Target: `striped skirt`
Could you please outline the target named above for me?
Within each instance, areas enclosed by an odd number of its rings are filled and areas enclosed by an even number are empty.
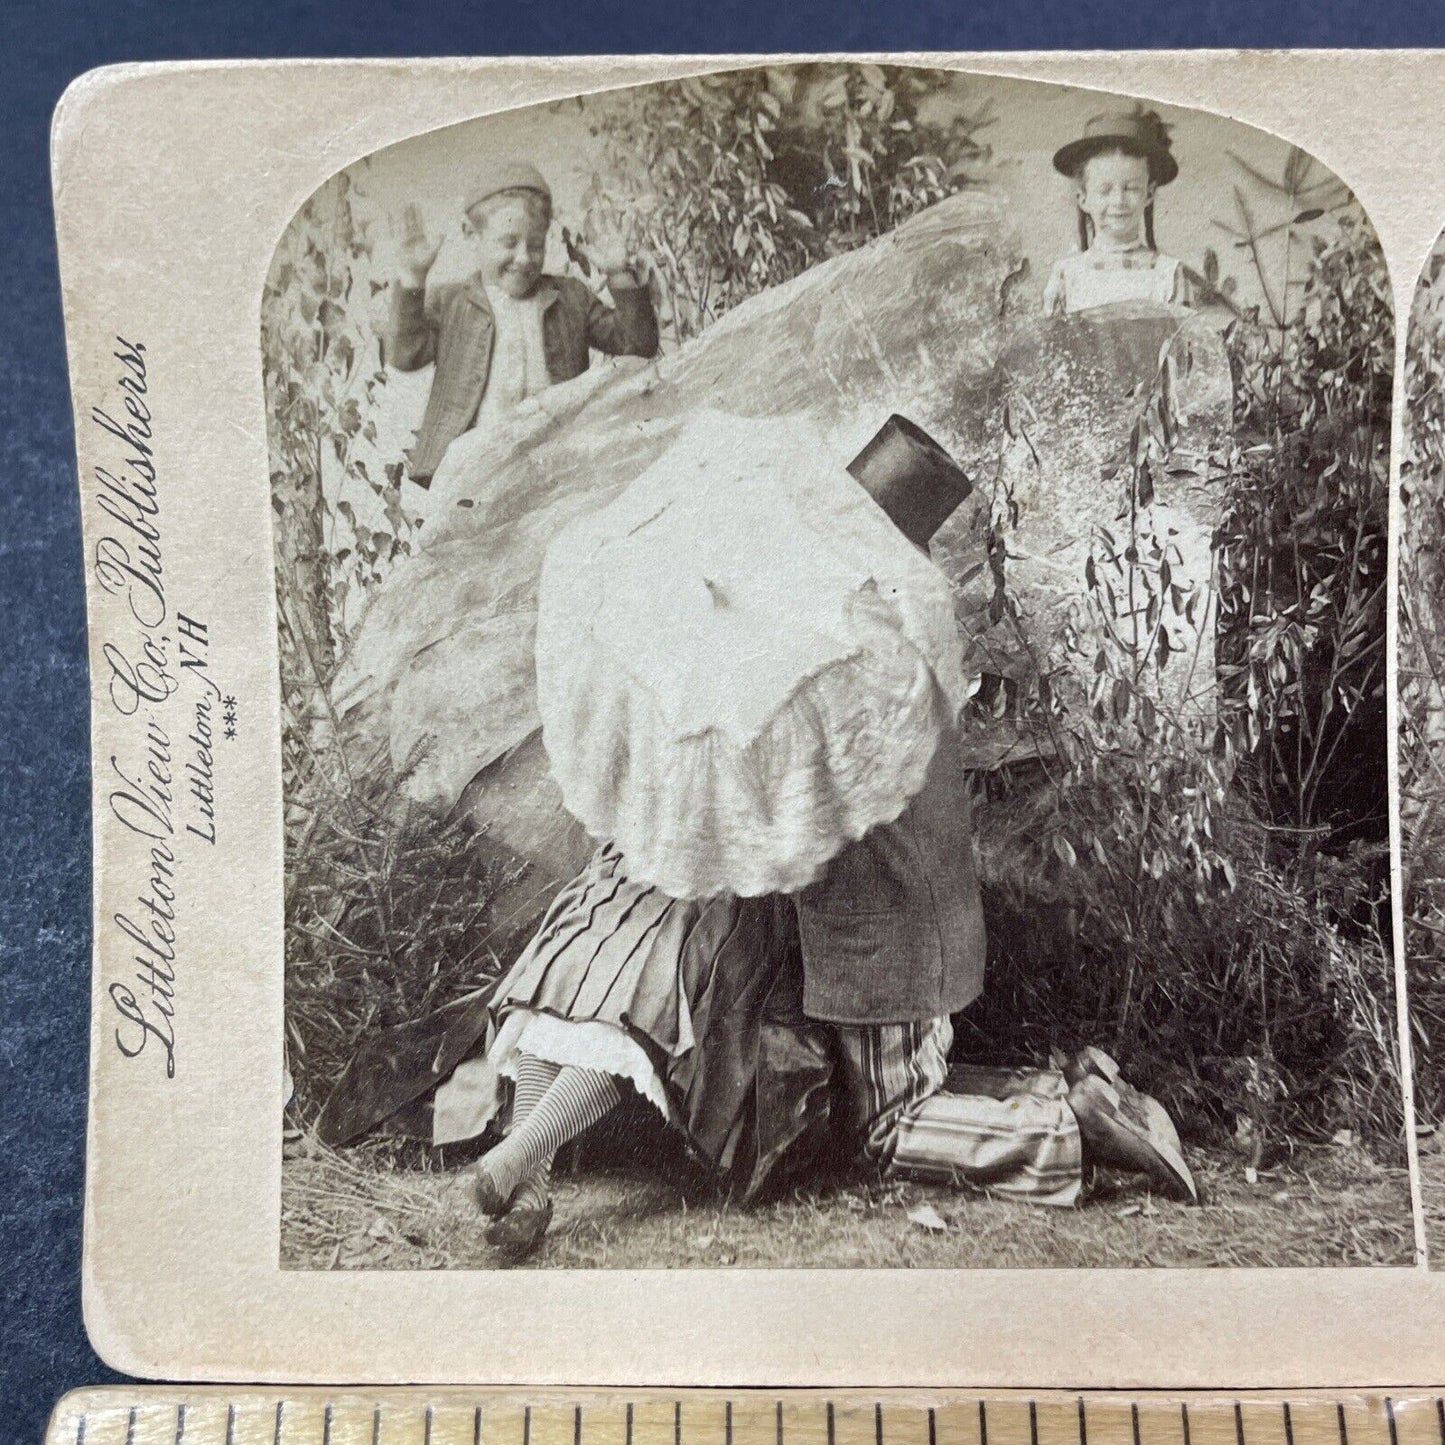
[[[498,987],[493,1003],[499,1031],[488,1053],[493,1069],[505,1075],[518,1051],[627,1078],[699,1152],[724,1172],[760,1167],[798,1137],[809,1117],[825,1107],[830,1053],[824,1029],[801,1019],[801,961],[792,904],[787,898],[677,900],[629,879],[619,852],[606,844],[558,895],[532,940]],[[786,1079],[785,1100],[778,1098],[778,1078]]]
[[[494,995],[494,1007],[501,1018],[518,1009],[573,1022],[602,1022],[623,1030],[659,1063],[687,1052],[694,1044],[688,982],[715,955],[737,924],[738,901],[726,897],[708,901],[677,900],[626,878],[621,855],[608,845],[598,849],[582,872],[560,891],[537,931]]]

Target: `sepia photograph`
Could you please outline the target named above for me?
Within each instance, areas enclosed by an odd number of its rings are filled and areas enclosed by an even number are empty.
[[[1445,238],[1443,234],[1432,250],[1417,283],[1407,332],[1398,555],[1398,659],[1400,874],[1419,1182],[1429,1262],[1434,1269],[1445,1263],[1445,1051],[1445,753],[1445,407],[1440,396],[1445,374]]]
[[[278,242],[260,305],[280,672],[285,863],[284,1108],[278,1255],[285,1270],[1410,1266],[1415,1256],[1391,925],[1386,636],[1394,315],[1383,250],[1351,189],[1303,148],[1222,115],[1076,87],[913,66],[831,62],[757,66],[590,94],[421,133],[356,160],[309,197]],[[1427,655],[1439,604],[1435,261],[1412,320],[1401,633],[1422,651],[1400,669],[1415,1090],[1427,1182],[1440,1099],[1432,830],[1442,701]]]

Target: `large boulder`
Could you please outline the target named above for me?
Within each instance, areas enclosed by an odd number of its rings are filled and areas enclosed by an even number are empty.
[[[1087,556],[1100,531],[1130,514],[1128,481],[1110,473],[1170,344],[1183,344],[1188,357],[1174,369],[1194,418],[1185,443],[1200,451],[1229,418],[1228,370],[1217,337],[1181,312],[1126,310],[1046,322],[1009,301],[1023,262],[1004,202],[991,194],[969,193],[945,200],[864,249],[837,257],[735,309],[704,334],[657,362],[623,361],[603,365],[530,401],[507,426],[460,437],[435,477],[420,545],[369,603],[334,687],[335,700],[359,745],[385,744],[412,797],[442,812],[462,807],[533,867],[497,907],[520,928],[584,858],[591,844],[561,807],[538,732],[532,658],[537,584],[546,545],[571,518],[605,504],[662,453],[689,417],[703,407],[749,416],[805,415],[821,429],[839,462],[847,462],[893,411],[914,419],[950,449],[977,480],[976,490],[937,538],[933,555],[955,586],[968,664],[1024,696],[1032,670],[1072,666],[1058,647],[1065,620],[1082,605]],[[1216,502],[1207,487],[1161,484],[1152,520],[1180,551],[1180,580],[1206,587]],[[971,733],[972,761],[985,768],[1038,746],[1005,706]],[[1192,643],[1204,656],[1193,705],[1205,706],[1214,673],[1208,625],[1196,610]],[[1016,606],[1001,612],[996,603],[999,551],[989,538],[1005,542],[1004,582]]]
[[[396,569],[363,614],[332,691],[338,708],[361,738],[385,743],[413,798],[444,811],[461,799],[490,829],[543,869],[565,876],[585,845],[549,790],[532,689],[532,640],[540,562],[548,542],[572,517],[605,504],[664,451],[687,419],[704,406],[748,416],[806,415],[819,425],[841,462],[849,459],[893,411],[905,413],[956,446],[974,418],[985,418],[1001,346],[1004,283],[1019,267],[1017,242],[1000,199],[979,193],[944,201],[867,248],[838,257],[738,307],[701,336],[655,363],[627,360],[603,365],[532,400],[503,428],[466,434],[454,444],[433,481],[426,525],[415,554]]]
[[[1160,580],[1159,562],[1150,563],[1151,543],[1168,564],[1159,620],[1169,636],[1171,660],[1149,679],[1160,705],[1185,722],[1212,715],[1215,683],[1212,535],[1219,521],[1220,490],[1207,462],[1229,428],[1232,408],[1230,369],[1218,332],[1207,317],[1139,302],[1060,318],[1018,315],[1009,322],[989,394],[993,409],[983,453],[973,453],[981,488],[934,538],[933,557],[954,583],[967,665],[984,677],[990,699],[1003,689],[997,708],[983,709],[970,734],[971,759],[979,768],[1030,755],[1049,742],[1026,713],[1041,671],[1073,703],[1086,694],[1111,581],[1119,602],[1111,619],[1122,631],[1145,630],[1147,602],[1137,601],[1137,617],[1129,618],[1130,570],[1136,599]],[[1151,405],[1156,412],[1163,388],[1171,421],[1169,456],[1150,467],[1151,494],[1140,495],[1127,460],[1130,435]],[[997,606],[997,571],[980,556],[979,541],[991,524],[1003,552],[1003,586],[1013,606]],[[1137,567],[1125,560],[1132,544],[1140,558]],[[1100,580],[1090,600],[1089,573]]]

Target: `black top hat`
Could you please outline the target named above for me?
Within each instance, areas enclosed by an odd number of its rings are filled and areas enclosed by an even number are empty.
[[[1064,175],[1076,178],[1084,163],[1094,155],[1117,148],[1148,161],[1150,179],[1157,185],[1166,185],[1178,175],[1178,165],[1172,154],[1167,129],[1157,113],[1151,110],[1138,109],[1127,112],[1110,112],[1095,116],[1086,122],[1082,136],[1060,148],[1053,157],[1053,166]]]
[[[972,481],[948,453],[918,425],[894,413],[846,468],[910,540],[925,550],[934,533],[972,491]]]

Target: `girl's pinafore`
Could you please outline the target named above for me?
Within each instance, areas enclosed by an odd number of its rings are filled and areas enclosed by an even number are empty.
[[[1187,279],[1180,261],[1143,245],[1119,251],[1097,244],[1086,250],[1061,258],[1053,268],[1044,293],[1044,313],[1051,316],[1071,314],[1121,302],[1150,301],[1162,304],[1189,305]]]

